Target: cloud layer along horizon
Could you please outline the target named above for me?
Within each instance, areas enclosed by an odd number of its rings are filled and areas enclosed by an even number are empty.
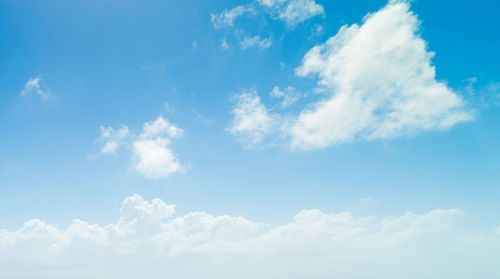
[[[112,278],[137,278],[133,276],[172,276],[180,278],[233,278],[237,274],[239,278],[301,278],[305,277],[324,278],[372,278],[443,278],[443,274],[448,274],[450,278],[470,278],[475,271],[474,278],[487,278],[480,275],[495,271],[500,272],[498,265],[499,236],[492,231],[490,236],[464,235],[456,228],[456,223],[463,219],[463,213],[457,209],[437,209],[421,214],[407,212],[399,216],[381,218],[369,217],[357,218],[348,212],[328,214],[317,209],[303,210],[296,214],[289,223],[274,226],[249,220],[241,216],[214,216],[204,212],[191,212],[181,216],[175,216],[175,205],[169,205],[159,199],[148,201],[137,195],[125,198],[120,207],[120,217],[115,223],[99,225],[76,219],[66,228],[62,229],[38,219],[29,220],[19,229],[14,231],[0,230],[0,273],[1,277],[24,276],[42,278],[86,278],[93,276]],[[478,252],[491,256],[491,261],[478,262],[474,255]],[[315,270],[315,274],[306,274],[305,270]],[[402,276],[411,269],[412,275]]]

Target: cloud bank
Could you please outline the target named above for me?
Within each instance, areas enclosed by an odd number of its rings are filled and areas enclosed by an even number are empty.
[[[483,257],[493,256],[490,262],[498,261],[498,238],[486,239],[475,236],[465,241],[459,237],[454,224],[463,218],[463,213],[457,209],[438,209],[422,214],[408,212],[400,216],[382,218],[368,217],[358,218],[349,213],[328,214],[316,209],[299,211],[287,224],[274,226],[251,221],[241,216],[214,216],[204,212],[191,212],[181,216],[175,216],[175,205],[169,205],[159,199],[148,201],[137,195],[125,198],[121,205],[119,219],[111,224],[99,225],[76,219],[67,227],[62,229],[38,219],[29,220],[20,228],[14,231],[0,230],[0,277],[7,278],[35,277],[40,278],[114,278],[136,278],[141,274],[165,277],[188,278],[234,278],[235,274],[240,278],[329,278],[337,276],[344,278],[364,278],[372,272],[371,278],[401,278],[404,272],[397,269],[408,267],[416,272],[403,278],[442,278],[443,274],[456,275],[447,278],[464,278],[468,271],[477,268],[475,258],[478,249],[482,249]],[[498,265],[486,263],[482,266],[487,269],[477,270],[475,278],[481,278],[482,272],[500,271]],[[431,265],[438,263],[434,269],[417,270],[417,266]],[[463,260],[471,260],[462,265],[456,263]]]

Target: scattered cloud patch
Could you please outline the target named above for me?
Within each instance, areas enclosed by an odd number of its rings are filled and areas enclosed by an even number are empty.
[[[218,14],[211,14],[211,21],[215,29],[221,29],[231,27],[234,25],[234,21],[239,17],[242,16],[247,13],[253,13],[254,9],[250,6],[242,6],[240,5],[230,10],[226,10]]]
[[[325,14],[323,6],[317,3],[313,0],[257,0],[259,4],[267,8],[271,15],[275,16],[279,19],[286,23],[288,26],[293,27],[313,17]]]
[[[30,78],[26,83],[23,89],[20,94],[23,97],[30,96],[34,94],[39,95],[42,100],[46,100],[48,97],[48,92],[45,91],[41,89],[41,83],[42,79],[41,76],[38,76],[34,78]]]
[[[241,41],[240,45],[242,50],[246,50],[250,48],[254,48],[257,47],[263,49],[269,48],[271,46],[272,42],[272,38],[262,38],[259,36],[252,36],[254,37],[247,36]]]
[[[116,130],[111,127],[107,127],[101,126],[100,129],[101,134],[98,140],[104,142],[104,144],[100,151],[101,154],[107,154],[105,155],[115,154],[118,149],[123,143],[126,138],[130,136],[129,128],[123,124],[119,129]]]
[[[182,135],[183,130],[172,124],[161,116],[159,116],[156,120],[145,123],[142,131],[138,139],[133,142],[133,150],[135,166],[136,171],[147,178],[152,179],[158,179],[165,178],[173,174],[185,170],[179,162],[177,158],[169,147],[171,143],[171,140],[177,138]]]
[[[294,87],[289,86],[282,90],[277,86],[275,86],[272,91],[271,90],[270,96],[274,98],[281,98],[284,100],[280,103],[282,107],[287,107],[299,100],[300,96],[300,95]]]
[[[94,141],[103,143],[99,153],[107,155],[116,154],[117,150],[122,146],[126,146],[132,153],[131,161],[135,170],[141,175],[149,179],[160,179],[165,178],[175,173],[180,173],[185,171],[185,167],[180,162],[170,147],[174,139],[181,137],[183,133],[182,129],[171,123],[161,115],[156,120],[145,122],[138,136],[131,133],[128,127],[123,125],[118,129],[101,126],[100,128],[101,136]],[[94,158],[94,156],[89,157]]]
[[[251,91],[242,94],[235,97],[236,103],[232,110],[233,118],[231,125],[228,129],[233,135],[237,136],[244,145],[250,147],[263,141],[266,135],[272,131],[280,121],[279,117],[277,115],[269,113],[267,109],[261,102],[260,98],[255,91]]]

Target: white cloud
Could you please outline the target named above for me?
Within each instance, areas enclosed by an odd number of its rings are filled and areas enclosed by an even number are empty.
[[[241,45],[241,49],[244,50],[251,48],[258,47],[262,49],[265,49],[270,47],[272,43],[272,38],[262,38],[259,36],[254,36],[252,37],[246,36],[240,44]]]
[[[127,126],[123,125],[117,131],[111,127],[107,127],[101,126],[100,129],[101,134],[98,140],[100,141],[104,141],[104,144],[99,153],[106,154],[116,154],[117,149],[123,144],[124,139],[126,139],[130,134],[129,130]]]
[[[99,152],[106,155],[116,154],[117,150],[123,145],[132,150],[132,156],[131,160],[134,168],[139,174],[149,179],[160,179],[165,178],[175,173],[184,172],[185,168],[180,162],[170,147],[173,140],[180,137],[183,133],[182,129],[171,123],[161,115],[155,120],[144,123],[142,130],[138,136],[131,133],[128,127],[123,125],[118,129],[101,126],[100,128],[101,136],[95,141],[104,143]],[[170,109],[165,102],[165,110]],[[90,156],[92,159],[96,156]]]
[[[31,78],[28,80],[20,94],[23,97],[31,95],[34,93],[39,95],[45,101],[48,97],[48,93],[42,90],[40,84],[41,80],[42,80],[40,76],[38,76],[34,78]]]
[[[226,40],[224,40],[226,39],[222,40],[221,45],[221,49],[223,50],[227,50],[231,47],[230,46]]]
[[[324,15],[324,9],[322,5],[318,4],[313,0],[256,0],[262,5],[268,8],[270,13],[286,23],[289,26],[294,26],[312,17],[320,15]]]
[[[289,86],[287,87],[282,91],[279,87],[275,86],[270,94],[271,97],[278,98],[283,98],[283,100],[281,104],[282,107],[287,107],[292,104],[296,102],[300,97],[300,95],[294,87]]]
[[[387,6],[375,13],[366,16],[362,25],[343,26],[336,35],[323,44],[314,47],[304,56],[302,65],[296,69],[296,74],[301,77],[308,76],[318,77],[319,91],[324,93],[322,100],[308,105],[294,120],[287,118],[286,133],[291,141],[290,146],[294,149],[320,149],[334,144],[358,140],[369,140],[411,136],[423,131],[445,130],[459,123],[472,120],[474,116],[472,111],[466,109],[463,99],[453,91],[443,82],[436,80],[435,67],[430,63],[434,54],[428,51],[426,42],[419,36],[419,22],[415,14],[409,11],[409,4],[404,1],[391,1]]]
[[[146,122],[138,139],[133,142],[134,163],[136,171],[147,178],[154,179],[166,178],[172,174],[183,171],[184,167],[180,163],[169,147],[171,140],[180,136],[183,132],[183,130],[172,124],[161,116],[160,116],[154,121]]]
[[[215,29],[220,29],[230,27],[234,26],[233,25],[235,20],[246,13],[253,13],[254,11],[252,7],[250,6],[238,6],[230,10],[226,10],[218,14],[211,14],[211,21]]]
[[[62,229],[38,219],[29,220],[19,229],[14,231],[0,230],[0,278],[135,278],[146,271],[148,276],[179,278],[234,278],[236,273],[238,278],[368,278],[440,278],[445,273],[451,278],[465,279],[473,273],[480,279],[499,272],[498,238],[487,239],[477,234],[461,238],[462,233],[453,225],[463,217],[462,211],[455,209],[439,209],[420,214],[408,212],[400,216],[383,218],[367,217],[358,218],[349,213],[328,214],[316,209],[299,211],[287,224],[272,226],[251,221],[241,216],[216,216],[203,212],[191,212],[181,216],[175,216],[175,206],[167,204],[158,199],[147,201],[138,195],[125,198],[121,206],[119,219],[112,224],[99,225],[76,219],[66,228]],[[477,274],[479,266],[482,273]]]
[[[229,131],[240,139],[243,144],[249,147],[262,142],[267,134],[273,130],[280,121],[276,115],[270,114],[266,108],[261,102],[260,98],[255,91],[244,93],[236,97],[236,103],[232,111],[234,117],[231,126],[229,127]]]
[[[355,25],[342,27],[338,33],[324,44],[312,48],[305,56],[302,64],[297,70],[298,76],[316,75],[319,79],[319,84],[328,92],[330,96],[306,109],[299,116],[291,131],[293,147],[304,149],[325,147],[332,144],[359,139],[372,139],[391,138],[403,135],[411,135],[419,131],[447,129],[455,124],[473,119],[471,112],[465,110],[463,100],[443,83],[436,80],[435,67],[431,65],[432,52],[427,51],[427,43],[418,35],[419,23],[417,18],[409,9],[409,4],[403,1],[391,3],[376,13],[368,15],[361,26]]]

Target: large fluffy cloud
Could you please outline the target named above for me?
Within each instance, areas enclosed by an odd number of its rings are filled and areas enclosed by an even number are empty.
[[[301,66],[296,69],[296,74],[301,77],[310,76],[317,77],[319,88],[315,89],[324,93],[321,100],[310,104],[289,122],[284,132],[288,135],[292,149],[310,149],[323,148],[333,144],[357,140],[368,140],[390,138],[407,135],[413,135],[421,131],[442,130],[473,118],[471,111],[466,109],[463,99],[443,82],[436,79],[436,73],[431,61],[434,54],[427,49],[427,44],[419,35],[419,22],[416,16],[409,10],[410,6],[406,1],[391,1],[387,6],[375,13],[366,16],[362,25],[343,26],[336,35],[332,37],[325,43],[314,47],[305,55]]]
[[[463,218],[462,211],[455,209],[439,209],[420,214],[408,212],[400,216],[382,218],[368,217],[358,218],[349,213],[328,214],[316,209],[300,211],[289,223],[275,226],[254,222],[240,216],[214,216],[204,212],[193,212],[180,216],[175,216],[175,205],[169,205],[158,199],[147,201],[135,194],[122,202],[119,219],[114,223],[103,225],[93,224],[77,219],[63,229],[38,219],[29,220],[19,229],[14,231],[0,230],[0,277],[5,278],[136,278],[141,275],[182,278],[247,278],[333,278],[368,278],[401,278],[409,268],[413,271],[404,278],[439,278],[446,273],[451,278],[466,278],[470,271],[477,271],[475,278],[488,278],[480,276],[500,271],[498,265],[498,236],[482,237],[469,235],[462,237],[454,224]],[[477,270],[478,257],[485,259],[480,263],[481,273]],[[428,265],[432,269],[417,269]]]

